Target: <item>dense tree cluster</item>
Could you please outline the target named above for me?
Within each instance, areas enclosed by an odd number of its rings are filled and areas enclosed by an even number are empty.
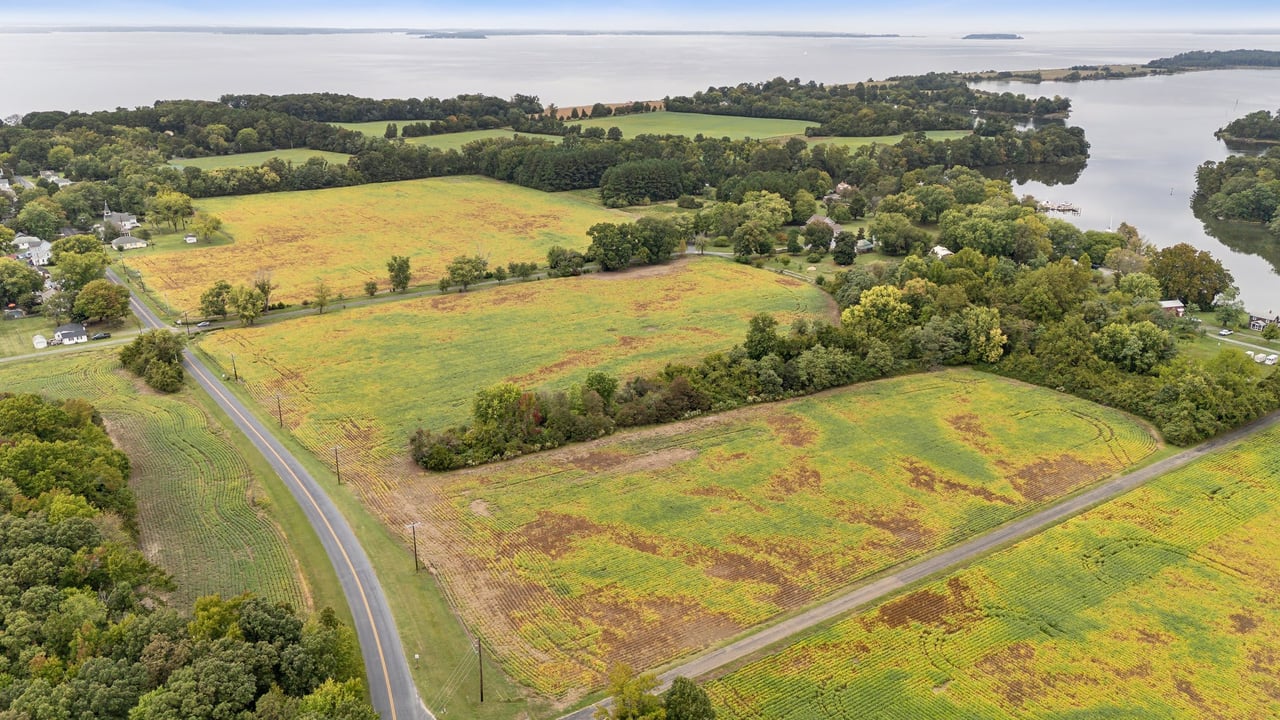
[[[1169,69],[1214,68],[1255,67],[1280,67],[1280,52],[1267,50],[1257,50],[1238,49],[1223,51],[1193,51],[1181,53],[1170,57],[1153,60],[1147,63],[1147,67]]]
[[[601,269],[605,271],[624,270],[634,262],[645,264],[659,264],[667,261],[680,243],[689,239],[689,232],[674,221],[647,217],[632,223],[598,223],[589,228],[586,234],[592,239],[585,255],[585,260],[599,263]]]
[[[1220,162],[1209,161],[1201,165],[1196,172],[1196,203],[1211,215],[1221,219],[1266,223],[1274,233],[1280,235],[1280,149],[1272,149],[1262,156],[1233,155]]]
[[[1214,134],[1218,137],[1237,142],[1246,141],[1262,141],[1276,143],[1280,143],[1280,112],[1273,115],[1270,111],[1263,110],[1250,113],[1229,123]]]
[[[172,581],[133,547],[134,500],[127,486],[129,460],[113,446],[94,407],[79,400],[49,401],[34,395],[4,394],[0,396],[0,617],[0,666],[0,716],[17,720],[53,719],[208,720],[375,720],[376,715],[363,698],[360,659],[354,633],[327,610],[306,621],[288,606],[245,595],[225,600],[216,596],[199,599],[187,618],[166,607],[159,594],[172,588]]]
[[[232,108],[279,113],[309,121],[347,123],[381,121],[447,121],[460,118],[469,118],[473,129],[489,118],[498,123],[492,127],[505,126],[512,111],[520,117],[542,113],[543,107],[537,97],[517,94],[509,100],[481,94],[465,94],[450,98],[373,99],[333,93],[309,93],[280,95],[224,95],[218,101]]]
[[[1206,307],[1231,291],[1231,277],[1214,258],[1185,244],[1156,251],[1126,224],[1117,232],[1085,232],[1036,212],[1033,201],[1018,203],[1004,181],[983,181],[968,169],[934,167],[906,175],[903,192],[883,198],[870,227],[885,242],[882,220],[896,218],[922,238],[901,249],[909,255],[897,266],[851,267],[824,284],[843,309],[839,325],[800,321],[783,333],[770,316],[755,317],[742,345],[689,365],[670,365],[656,375],[625,381],[596,372],[580,385],[561,390],[527,390],[505,383],[478,394],[471,424],[436,432],[419,428],[409,441],[414,459],[429,470],[448,470],[598,437],[624,427],[671,421],[761,401],[781,399],[860,381],[942,365],[976,365],[1127,410],[1151,419],[1174,444],[1196,442],[1280,406],[1280,375],[1261,381],[1255,364],[1233,349],[1206,363],[1177,356],[1174,337],[1200,331],[1190,321],[1167,316],[1156,301],[1167,296]],[[698,222],[708,228],[735,221],[735,255],[773,252],[777,228],[792,215],[788,201],[773,192],[750,191],[741,205],[725,202],[701,212]],[[607,267],[624,267],[629,260],[614,228],[595,227],[591,255]],[[929,251],[935,241],[915,220],[937,219],[939,241],[957,252],[941,259]],[[1107,257],[1121,272],[1106,276],[1092,270],[1092,254]]]
[[[967,129],[973,125],[970,110],[992,113],[1032,115],[1066,114],[1071,106],[1067,98],[1028,98],[1022,95],[989,93],[972,89],[960,77],[935,73],[921,76],[895,78],[883,83],[858,83],[854,85],[831,85],[778,78],[762,83],[745,83],[730,87],[713,87],[690,96],[664,98],[665,107],[670,111],[807,120],[818,125],[805,131],[811,135],[876,136],[928,130]]]
[[[145,331],[120,350],[120,359],[123,366],[135,375],[142,378],[150,387],[163,392],[175,392],[181,389],[185,378],[182,363],[183,336],[162,329]]]

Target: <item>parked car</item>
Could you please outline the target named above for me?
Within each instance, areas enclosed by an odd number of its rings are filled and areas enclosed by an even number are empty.
[[[203,327],[207,327],[211,324],[210,321],[205,320],[200,322],[196,324],[196,327],[203,328]]]
[[[1218,335],[1223,336],[1228,336],[1233,334],[1232,330],[1226,328],[1222,328],[1218,333]]]
[[[1276,365],[1279,358],[1280,360],[1280,355],[1272,354],[1266,357],[1265,364],[1268,365]]]
[[[112,336],[110,332],[99,332],[91,336],[91,340],[99,340],[108,339]]]

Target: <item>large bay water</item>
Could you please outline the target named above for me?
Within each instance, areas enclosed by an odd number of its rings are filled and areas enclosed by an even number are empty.
[[[1280,108],[1280,69],[1212,71],[1108,81],[1075,83],[1044,83],[1034,86],[1016,83],[982,83],[984,89],[1070,96],[1073,102],[1070,124],[1082,126],[1091,145],[1090,160],[1078,179],[1068,185],[1032,180],[1015,183],[1015,190],[1045,200],[1071,203],[1082,209],[1080,215],[1064,217],[1085,229],[1106,229],[1126,222],[1138,228],[1142,236],[1160,247],[1186,242],[1210,251],[1233,273],[1248,310],[1274,318],[1280,309],[1280,240],[1258,226],[1217,222],[1209,229],[1193,212],[1189,203],[1195,188],[1195,170],[1202,162],[1227,158],[1229,151],[1212,133],[1232,119],[1256,110]]]
[[[1013,70],[1091,64],[1138,63],[1188,50],[1245,48],[1280,49],[1280,35],[1109,32],[1028,34],[1020,41],[965,41],[956,36],[881,38],[577,35],[496,36],[485,40],[427,40],[403,33],[310,34],[237,34],[193,32],[0,32],[0,48],[5,58],[5,80],[0,86],[0,117],[42,109],[91,110],[136,106],[173,98],[214,99],[225,93],[341,92],[373,97],[446,96],[474,92],[496,95],[533,94],[562,106],[659,98],[720,85],[784,77],[837,83],[933,71]],[[1073,97],[1073,124],[1083,125],[1093,146],[1090,163],[1073,186],[1022,183],[1019,191],[1079,205],[1085,212],[1072,220],[1087,228],[1105,228],[1127,220],[1160,247],[1188,241],[1221,257],[1234,274],[1253,312],[1280,311],[1280,244],[1264,232],[1214,227],[1212,237],[1188,207],[1195,166],[1228,153],[1211,133],[1231,118],[1256,109],[1280,108],[1280,71],[1228,71],[1120,81],[1010,86],[1013,91]]]

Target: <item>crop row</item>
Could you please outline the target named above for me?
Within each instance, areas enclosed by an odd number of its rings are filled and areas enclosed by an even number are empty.
[[[1093,717],[1123,707],[1125,717],[1269,717],[1277,709],[1276,654],[1265,650],[1280,640],[1280,610],[1272,601],[1280,587],[1280,538],[1271,531],[1280,517],[1280,431],[1271,431],[1241,446],[1211,456],[935,584],[848,619],[711,684],[709,689],[722,718],[843,718],[1042,717],[1072,711]]]

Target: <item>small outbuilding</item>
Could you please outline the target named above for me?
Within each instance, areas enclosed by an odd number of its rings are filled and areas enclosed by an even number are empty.
[[[36,349],[44,349],[48,347],[48,339],[42,335],[38,334],[33,337],[33,344]]]
[[[830,217],[817,214],[814,214],[806,221],[805,226],[817,223],[820,224],[824,224],[832,230],[833,234],[839,234],[842,230],[841,225],[830,218]]]
[[[1160,302],[1161,309],[1166,313],[1178,317],[1183,317],[1186,312],[1186,307],[1180,300],[1164,300]]]
[[[931,249],[930,253],[938,259],[942,259],[953,254],[954,253],[944,246],[938,245]]]
[[[874,249],[874,243],[865,238],[856,242],[855,248],[855,252],[859,254],[871,253]]]
[[[147,241],[126,234],[118,237],[111,242],[112,247],[119,251],[146,248],[148,245]]]
[[[197,236],[193,234],[186,234],[183,241],[187,244],[197,244],[198,240]]]
[[[75,344],[88,342],[88,336],[84,325],[77,323],[68,323],[57,328],[54,335],[54,344]]]
[[[28,317],[24,309],[15,307],[9,307],[4,312],[4,320],[16,320]]]

